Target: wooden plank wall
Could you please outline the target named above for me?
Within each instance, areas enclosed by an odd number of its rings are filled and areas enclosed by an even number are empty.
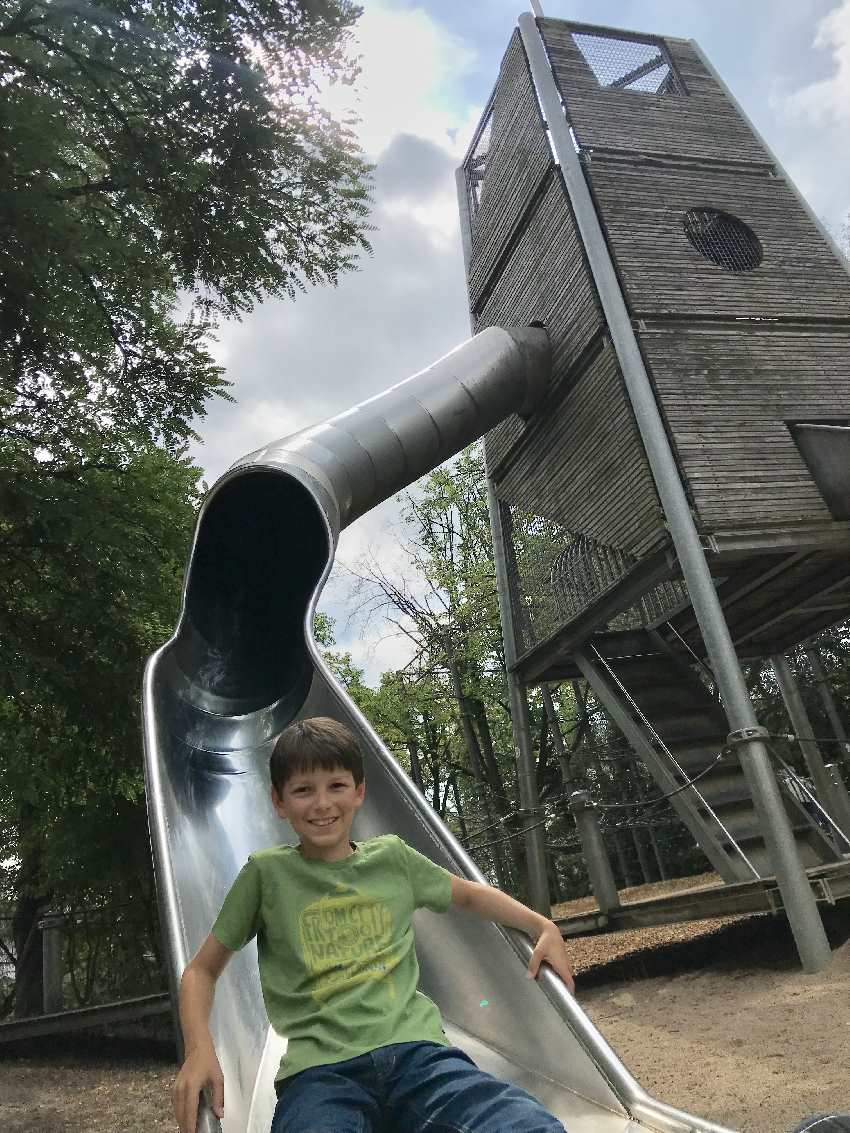
[[[569,105],[568,113],[583,150],[603,153],[609,151],[662,155],[673,153],[693,158],[770,166],[770,159],[729,100],[717,86],[688,41],[667,39],[662,41],[686,90],[686,95],[656,95],[640,91],[602,88],[572,37],[572,31],[591,33],[608,30],[544,18],[539,24],[560,92]]]
[[[604,318],[559,173],[553,165],[520,39],[515,34],[506,54],[492,103],[492,137],[477,214],[472,220],[469,292],[475,327],[545,323],[553,343],[553,377],[545,402],[528,423],[513,417],[486,436],[488,461],[501,500],[638,555],[666,540],[659,504],[613,351],[602,341]]]
[[[472,251],[468,274],[468,285],[471,308],[475,309],[508,239],[544,178],[552,168],[551,152],[541,124],[535,95],[528,76],[524,53],[518,33],[514,33],[505,57],[492,102],[492,124],[484,177],[481,185],[478,208],[472,220]]]
[[[834,540],[835,525],[785,423],[790,420],[848,420],[850,409],[850,279],[752,131],[687,41],[660,40],[684,86],[684,93],[656,94],[602,87],[572,37],[571,30],[592,34],[606,31],[545,19],[541,27],[570,119],[580,141],[586,173],[638,335],[701,530],[707,534],[749,530],[762,541],[774,529],[800,525],[822,524],[825,543]],[[701,256],[684,236],[684,212],[701,207],[729,212],[749,224],[763,247],[763,262],[752,271],[729,271]]]
[[[570,531],[578,532],[641,557],[666,542],[662,513],[629,404],[623,392],[619,368],[613,348],[606,342],[588,365],[583,366],[565,396],[552,397],[530,423],[523,445],[523,458],[509,462],[497,484],[500,497],[527,511],[560,523]]]
[[[594,192],[616,260],[627,303],[635,317],[647,319],[670,316],[686,319],[764,317],[821,321],[827,319],[850,320],[850,279],[783,179],[748,172],[674,166],[645,162],[638,164],[593,160],[590,167]],[[761,265],[753,271],[729,271],[704,258],[686,237],[682,218],[689,208],[716,208],[742,219],[757,235],[764,251]],[[742,350],[749,337],[749,327],[741,332]]]
[[[553,345],[553,375],[547,397],[534,419],[538,426],[567,394],[568,376],[592,341],[601,332],[603,320],[580,241],[559,179],[552,176],[542,197],[498,275],[490,282],[491,289],[482,310],[474,312],[476,331],[492,325],[526,325],[539,320],[546,325]],[[523,437],[527,426],[517,416],[489,434],[487,440],[488,461],[498,483],[501,476],[500,468],[514,445]],[[518,467],[514,480],[535,468],[537,458],[530,441],[511,454],[511,459]],[[540,514],[546,513],[531,506],[530,511]],[[562,485],[552,488],[561,494]]]
[[[682,465],[686,470],[691,494],[704,531],[719,532],[734,526],[751,530],[773,522],[778,525],[816,523],[831,524],[830,514],[785,424],[794,420],[850,421],[850,329],[778,326],[774,331],[749,327],[744,345],[734,324],[715,324],[649,328],[640,336]]]

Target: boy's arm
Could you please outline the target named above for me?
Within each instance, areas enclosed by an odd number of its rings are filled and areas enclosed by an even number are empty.
[[[209,1029],[209,1018],[213,1002],[216,982],[233,953],[210,934],[184,971],[181,981],[179,997],[179,1015],[184,1044],[184,1061],[176,1079],[173,1090],[174,1110],[180,1133],[196,1133],[197,1115],[200,1094],[204,1088],[210,1087],[212,1110],[219,1119],[223,1116],[224,1098],[223,1076]]]
[[[562,979],[571,993],[575,991],[573,972],[560,931],[554,923],[496,888],[471,881],[452,875],[452,905],[466,910],[483,919],[495,921],[503,925],[523,931],[537,941],[528,967],[528,978],[536,978],[542,962],[547,962]]]

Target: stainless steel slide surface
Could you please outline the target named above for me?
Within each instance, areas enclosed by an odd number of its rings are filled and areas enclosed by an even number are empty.
[[[339,532],[351,521],[460,450],[511,413],[531,414],[544,390],[550,366],[545,331],[490,328],[416,376],[341,416],[260,450],[241,460],[213,486],[201,510],[188,567],[181,617],[173,638],[148,661],[143,688],[147,795],[161,914],[175,990],[184,966],[207,934],[230,884],[252,850],[293,839],[270,804],[267,762],[275,737],[292,720],[315,715],[332,715],[358,733],[366,760],[367,797],[353,830],[356,839],[393,831],[434,860],[463,876],[483,881],[472,861],[436,816],[324,664],[311,632],[317,600],[329,573]],[[719,1126],[690,1117],[651,1099],[639,1087],[555,976],[547,972],[536,983],[525,979],[524,965],[532,947],[526,938],[464,915],[418,912],[416,928],[423,989],[440,1004],[450,1036],[485,1068],[523,1084],[560,1117],[571,1133],[640,1130],[723,1132]],[[205,1109],[199,1125],[201,1133],[268,1133],[274,1106],[273,1080],[286,1039],[271,1031],[264,1011],[253,943],[234,958],[219,982],[211,1024],[225,1079],[225,1115],[222,1125]]]

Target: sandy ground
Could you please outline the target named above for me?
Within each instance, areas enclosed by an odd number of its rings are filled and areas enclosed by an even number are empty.
[[[789,932],[779,918],[755,917],[621,933],[569,942],[577,967],[579,1000],[630,1069],[650,1092],[674,1105],[746,1133],[788,1133],[805,1115],[829,1110],[850,1111],[850,911],[832,911],[827,920],[835,960],[827,973],[809,976],[800,972]],[[124,1042],[93,1035],[0,1050],[0,1129],[5,1133],[136,1133],[175,1129],[170,1116],[169,1088],[175,1071],[167,1044]]]
[[[806,975],[790,964],[789,947],[779,947],[767,954],[755,951],[750,933],[726,931],[714,935],[716,945],[729,951],[722,966],[588,986],[581,995],[584,1008],[635,1076],[655,1096],[695,1114],[748,1133],[773,1133],[790,1130],[807,1115],[828,1110],[850,1112],[850,942],[836,949],[831,969],[821,975]],[[734,927],[751,930],[750,923]]]
[[[581,1004],[634,1075],[652,1094],[673,1105],[745,1133],[779,1133],[790,1130],[809,1114],[830,1111],[850,1112],[850,907],[845,905],[824,914],[833,953],[832,965],[824,974],[804,975],[786,922],[776,916],[730,917],[569,940]],[[623,903],[682,889],[720,884],[716,873],[621,891]],[[554,907],[553,915],[563,916],[595,907],[592,897]]]
[[[117,1043],[112,1039],[92,1036],[74,1043],[45,1040],[16,1050],[0,1048],[0,1129],[5,1133],[144,1133],[177,1129],[171,1117],[169,1092],[175,1071],[173,1056],[165,1044]]]

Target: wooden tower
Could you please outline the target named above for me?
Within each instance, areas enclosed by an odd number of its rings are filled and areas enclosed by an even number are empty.
[[[664,787],[696,773],[740,725],[719,707],[695,672],[706,657],[705,633],[683,580],[682,555],[631,387],[627,357],[643,372],[721,607],[718,611],[741,658],[778,654],[850,613],[850,275],[832,243],[694,42],[548,19],[521,18],[459,178],[470,306],[474,327],[541,322],[553,338],[554,375],[545,406],[530,419],[511,418],[486,437],[487,470],[497,501],[510,595],[513,679],[527,686],[583,673],[620,713],[619,723]],[[682,791],[676,807],[723,876],[732,882],[775,871],[763,809],[732,751],[695,791]],[[785,809],[799,855],[807,867],[841,857],[834,843],[811,824],[799,803],[786,798]],[[622,317],[613,318],[609,286],[595,265],[606,257]],[[588,207],[597,237],[587,234]]]

